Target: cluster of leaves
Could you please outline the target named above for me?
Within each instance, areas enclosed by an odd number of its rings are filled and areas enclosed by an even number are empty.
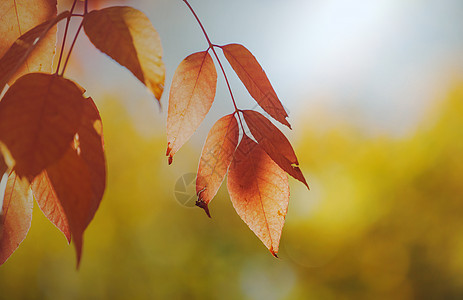
[[[287,114],[264,71],[250,51],[240,44],[216,45],[211,42],[199,19],[187,1],[184,1],[198,21],[208,42],[209,46],[206,50],[189,55],[181,62],[174,75],[170,91],[167,124],[167,133],[168,145],[166,154],[171,164],[173,156],[186,141],[191,137],[205,117],[212,105],[216,93],[217,74],[214,62],[209,52],[213,53],[226,80],[235,111],[219,119],[212,127],[206,139],[199,163],[196,180],[197,206],[202,207],[210,218],[208,205],[217,192],[228,171],[227,185],[231,200],[236,211],[241,218],[275,256],[278,252],[280,238],[289,203],[289,187],[287,173],[303,183],[308,187],[291,144],[280,130],[268,119],[257,111],[249,110],[241,110],[237,107],[225,72],[216,49],[221,49],[225,57],[250,94],[261,108],[277,121],[291,128],[287,119]],[[245,122],[250,132],[244,127]]]
[[[0,90],[6,90],[0,102],[0,172],[8,176],[0,218],[0,264],[4,263],[26,236],[31,224],[33,197],[47,218],[64,233],[69,243],[73,239],[79,264],[82,252],[83,234],[98,208],[106,187],[106,167],[102,131],[102,122],[97,108],[92,99],[84,95],[85,90],[76,83],[63,77],[73,47],[82,28],[93,45],[132,72],[153,94],[158,101],[162,97],[165,75],[160,38],[148,18],[135,8],[117,6],[88,11],[88,0],[82,2],[74,1],[70,10],[57,15],[56,0],[11,0],[1,2],[0,9],[2,16],[0,31],[5,37],[0,44]],[[276,255],[289,199],[289,186],[285,172],[307,185],[298,165],[298,161],[288,140],[267,118],[255,111],[238,109],[231,93],[235,111],[216,122],[207,138],[200,161],[196,185],[198,197],[197,205],[209,212],[208,207],[228,170],[228,187],[233,205],[240,216],[275,256]],[[273,118],[290,128],[286,113],[264,72],[255,58],[244,46],[236,44],[218,46],[211,43],[199,20],[188,2],[184,1],[199,22],[209,43],[209,49],[188,56],[175,72],[170,92],[167,131],[169,164],[174,155],[196,130],[211,107],[216,91],[217,75],[210,51],[214,53],[228,83],[225,73],[215,49],[219,47],[256,102]],[[56,23],[67,20],[57,67],[51,68],[56,46]],[[64,51],[71,18],[82,18],[65,60]],[[246,135],[242,117],[252,133]],[[80,5],[82,14],[74,12]],[[239,145],[240,128],[242,133]]]
[[[10,84],[0,103],[0,124],[1,172],[8,175],[1,216],[0,264],[6,261],[26,236],[31,223],[33,196],[46,217],[63,232],[69,242],[73,240],[76,248],[78,264],[81,258],[83,234],[98,208],[106,186],[106,165],[103,146],[102,123],[98,110],[92,99],[84,96],[85,90],[76,83],[63,77],[64,71],[78,35],[82,27],[90,40],[96,47],[127,68],[152,91],[158,101],[162,94],[165,74],[159,37],[148,19],[142,12],[130,7],[112,7],[88,12],[86,0],[81,15],[73,13],[79,3],[75,0],[71,10],[57,15],[56,0],[15,0],[2,2],[0,9],[3,13],[1,33],[7,36],[0,48],[0,88],[4,90],[5,84]],[[72,17],[81,17],[82,19],[62,69],[61,65],[69,24]],[[52,62],[56,45],[56,24],[62,20],[67,20],[58,66],[53,73]]]

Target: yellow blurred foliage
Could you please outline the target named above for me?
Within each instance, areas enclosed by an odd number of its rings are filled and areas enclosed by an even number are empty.
[[[83,256],[80,271],[75,270],[74,250],[36,207],[29,236],[6,263],[0,267],[0,299],[337,299],[455,299],[463,296],[463,84],[451,91],[445,101],[438,102],[416,132],[406,137],[368,136],[346,122],[340,123],[327,115],[325,119],[328,129],[309,123],[296,129],[301,137],[295,147],[312,190],[308,193],[302,184],[292,180],[290,207],[282,237],[280,259],[274,259],[234,212],[224,186],[211,204],[212,221],[200,209],[184,207],[174,199],[174,186],[182,171],[195,172],[200,150],[184,148],[177,155],[176,167],[166,166],[164,135],[146,137],[136,130],[131,119],[118,101],[109,99],[100,105],[103,120],[108,167],[108,188],[100,208],[85,235]]]

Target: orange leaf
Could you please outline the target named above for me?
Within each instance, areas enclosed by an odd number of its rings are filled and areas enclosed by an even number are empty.
[[[72,158],[71,162],[76,165],[78,170],[82,169],[83,175],[81,180],[85,181],[83,185],[90,184],[90,190],[82,192],[82,194],[76,193],[80,202],[83,206],[79,208],[87,211],[75,217],[74,221],[73,236],[77,235],[81,235],[88,224],[92,219],[101,201],[105,189],[106,181],[106,166],[103,148],[102,128],[101,119],[97,109],[91,98],[85,99],[84,111],[81,125],[78,130],[77,136],[79,137],[77,146],[67,151],[77,152],[79,158]],[[49,167],[43,173],[34,179],[32,186],[35,197],[40,207],[49,220],[65,234],[66,238],[70,241],[70,236],[68,218],[65,216],[70,213],[75,216],[76,212],[63,210],[63,206],[68,205],[67,202],[74,201],[68,194],[57,193],[61,188],[55,184],[64,184],[61,180],[49,177]],[[64,163],[60,161],[58,172],[66,172]],[[65,183],[70,190],[79,188]],[[84,164],[89,173],[85,172],[85,168],[79,165]]]
[[[24,182],[13,172],[9,175],[3,201],[3,205],[0,216],[0,265],[3,264],[16,249],[26,236],[29,230],[31,224],[33,204],[33,199],[27,184],[27,182]]]
[[[236,73],[247,89],[250,94],[263,109],[271,116],[283,124],[291,128],[290,125],[286,119],[288,116],[285,110],[277,96],[270,82],[261,66],[251,52],[242,45],[238,44],[230,44],[221,47],[225,56]]]
[[[31,180],[45,168],[63,156],[79,127],[83,109],[83,90],[73,82],[58,76],[38,73],[32,73],[24,76],[19,79],[9,88],[0,104],[0,140],[8,149],[9,153],[15,161],[15,171],[20,176],[26,176]]]
[[[0,179],[1,177],[6,172],[8,168],[6,164],[3,156],[0,151]]]
[[[0,3],[0,12],[1,16],[0,29],[2,36],[0,40],[0,57],[2,57],[18,38],[31,29],[44,22],[53,19],[56,15],[57,11],[56,4],[56,0],[2,0]],[[12,84],[18,78],[26,73],[33,72],[51,72],[52,68],[52,63],[56,45],[56,27],[53,27],[43,39],[27,60],[26,64],[16,72],[15,76],[10,79],[9,83]]]
[[[84,20],[84,29],[91,42],[101,51],[108,55],[131,71],[137,78],[149,88],[159,101],[164,90],[165,68],[162,59],[162,48],[160,39],[158,34],[145,14],[131,7],[109,7],[104,9],[92,11],[85,15]]]
[[[183,60],[178,67],[174,75],[170,91],[167,124],[167,136],[168,146],[166,154],[169,158],[169,164],[172,163],[173,156],[188,139],[192,136],[203,120],[211,107],[215,97],[217,81],[217,75],[213,60],[207,51],[192,54]]]
[[[32,190],[35,198],[40,208],[44,214],[65,236],[69,244],[71,240],[71,235],[67,218],[64,211],[62,206],[54,190],[49,179],[47,172],[44,170],[39,175],[35,177],[31,185]]]
[[[32,55],[32,60],[38,63],[46,63],[49,59],[49,51],[40,48],[50,46],[50,40],[48,36],[53,33],[49,33],[50,29],[55,28],[56,23],[65,18],[69,15],[69,12],[63,12],[55,18],[44,22],[31,29],[22,35],[15,41],[4,55],[0,59],[0,91],[4,89],[5,84],[13,82],[25,71],[20,70],[16,75],[15,73],[24,63],[29,56]],[[32,68],[33,64],[29,60],[28,67],[33,69],[46,71],[50,71],[49,69],[40,67]],[[46,45],[42,46],[44,41]]]
[[[247,124],[253,136],[271,158],[285,171],[290,175],[304,184],[308,187],[308,185],[301,171],[298,167],[299,163],[292,147],[290,143],[281,131],[269,120],[261,114],[255,111],[249,110],[244,110],[243,114]]]
[[[271,252],[275,257],[278,252],[280,238],[287,211],[289,199],[289,187],[287,175],[265,152],[261,147],[248,137],[244,135],[236,151],[229,171],[227,184],[231,200],[236,211],[241,218],[257,236]]]
[[[209,133],[202,151],[196,181],[196,191],[198,198],[196,205],[204,209],[208,216],[210,217],[208,205],[216,194],[220,186],[232,160],[234,152],[238,143],[239,131],[238,124],[233,113],[218,120],[211,129]]]

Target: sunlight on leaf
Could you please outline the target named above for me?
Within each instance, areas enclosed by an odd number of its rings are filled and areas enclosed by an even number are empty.
[[[84,29],[91,42],[101,51],[108,55],[131,71],[137,78],[149,88],[159,102],[163,92],[165,76],[165,68],[162,59],[162,48],[160,39],[158,34],[145,14],[140,11],[130,7],[109,7],[104,9],[91,11],[84,18]]]
[[[247,124],[253,136],[266,152],[274,161],[276,163],[291,176],[300,181],[308,187],[308,185],[299,167],[299,163],[292,147],[290,143],[281,131],[269,120],[261,114],[255,111],[248,110],[244,110],[243,114]]]
[[[0,29],[2,36],[0,40],[0,57],[2,57],[15,42],[19,37],[40,24],[55,18],[57,13],[56,0],[2,0],[0,3],[0,12],[1,16]],[[13,77],[10,77],[9,82],[10,86],[18,77],[30,72],[52,72],[52,63],[56,45],[56,27],[52,27],[36,48],[27,59],[26,64],[16,71]],[[30,40],[24,39],[25,44],[20,44],[15,47],[20,51],[17,46],[22,46],[26,47]],[[0,83],[4,82],[1,75],[0,77]],[[3,74],[3,64],[0,69]],[[0,85],[1,90],[4,85]],[[34,38],[31,43],[36,39]]]
[[[31,225],[33,202],[32,194],[30,192],[27,181],[21,179],[13,172],[9,175],[3,201],[3,205],[0,217],[0,266],[4,263],[17,248],[26,236]]]
[[[50,180],[46,171],[42,171],[34,180],[31,185],[32,191],[37,203],[44,214],[65,236],[69,244],[71,240],[71,233],[69,227],[68,221],[62,206],[51,184]]]
[[[238,44],[229,44],[221,47],[226,58],[250,94],[263,109],[271,116],[283,124],[291,128],[290,125],[286,119],[288,116],[285,110],[277,96],[266,74],[252,53],[242,45]]]
[[[170,91],[167,124],[167,136],[168,146],[166,154],[169,158],[169,164],[172,163],[173,156],[180,148],[193,134],[204,119],[211,107],[215,97],[217,81],[217,75],[213,60],[208,52],[206,51],[192,54],[183,60],[178,67],[174,75]]]
[[[14,82],[18,78],[20,73],[24,73],[24,71],[19,70],[23,65],[27,58],[32,55],[32,60],[42,63],[46,63],[50,58],[50,52],[44,50],[42,44],[49,42],[48,36],[52,33],[48,31],[56,31],[55,24],[69,15],[69,12],[63,12],[55,18],[47,21],[31,29],[22,35],[15,41],[4,55],[0,59],[0,91],[4,89],[5,84]],[[45,68],[36,68],[36,71],[52,71]],[[31,71],[32,64],[28,61],[28,65]]]
[[[204,209],[208,216],[210,217],[208,205],[216,194],[222,182],[232,160],[238,142],[239,132],[238,124],[234,114],[230,114],[219,119],[210,130],[203,148],[198,169],[196,181],[196,191],[198,198],[196,205]]]
[[[261,147],[248,137],[244,135],[235,153],[228,175],[227,185],[231,200],[236,211],[241,218],[258,237],[271,252],[275,257],[278,253],[280,238],[286,215],[289,201],[289,185],[287,175],[265,152]]]

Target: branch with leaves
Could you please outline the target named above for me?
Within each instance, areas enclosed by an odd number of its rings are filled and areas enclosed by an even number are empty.
[[[104,150],[102,123],[97,107],[91,98],[84,96],[85,90],[76,83],[64,77],[70,57],[82,28],[95,47],[125,67],[150,90],[159,103],[163,93],[165,74],[160,37],[145,14],[132,7],[116,6],[89,11],[89,0],[81,1],[74,0],[70,9],[57,15],[56,0],[15,0],[1,2],[0,11],[5,12],[0,30],[5,37],[0,44],[0,90],[6,90],[0,104],[0,173],[8,175],[0,218],[0,265],[6,261],[26,236],[31,224],[33,197],[45,215],[75,245],[78,265],[81,259],[84,232],[96,213],[106,188],[106,164]],[[237,213],[272,253],[276,256],[288,206],[289,196],[288,174],[307,185],[292,147],[284,135],[268,118],[253,110],[242,110],[237,107],[228,79],[217,50],[221,51],[250,94],[268,115],[290,128],[285,111],[264,71],[249,50],[240,44],[216,45],[211,42],[200,20],[187,0],[183,0],[199,24],[209,45],[207,49],[190,55],[181,62],[173,77],[170,91],[167,124],[167,153],[169,164],[173,162],[173,156],[191,137],[209,112],[215,97],[217,82],[217,70],[210,53],[214,55],[224,77],[235,109],[232,113],[219,119],[208,134],[200,159],[196,182],[197,204],[210,216],[209,205],[227,173],[230,197]],[[53,70],[51,65],[56,45],[56,24],[65,20],[66,24],[57,67]],[[67,52],[66,44],[72,18],[82,18]],[[244,123],[250,131],[246,133]]]

